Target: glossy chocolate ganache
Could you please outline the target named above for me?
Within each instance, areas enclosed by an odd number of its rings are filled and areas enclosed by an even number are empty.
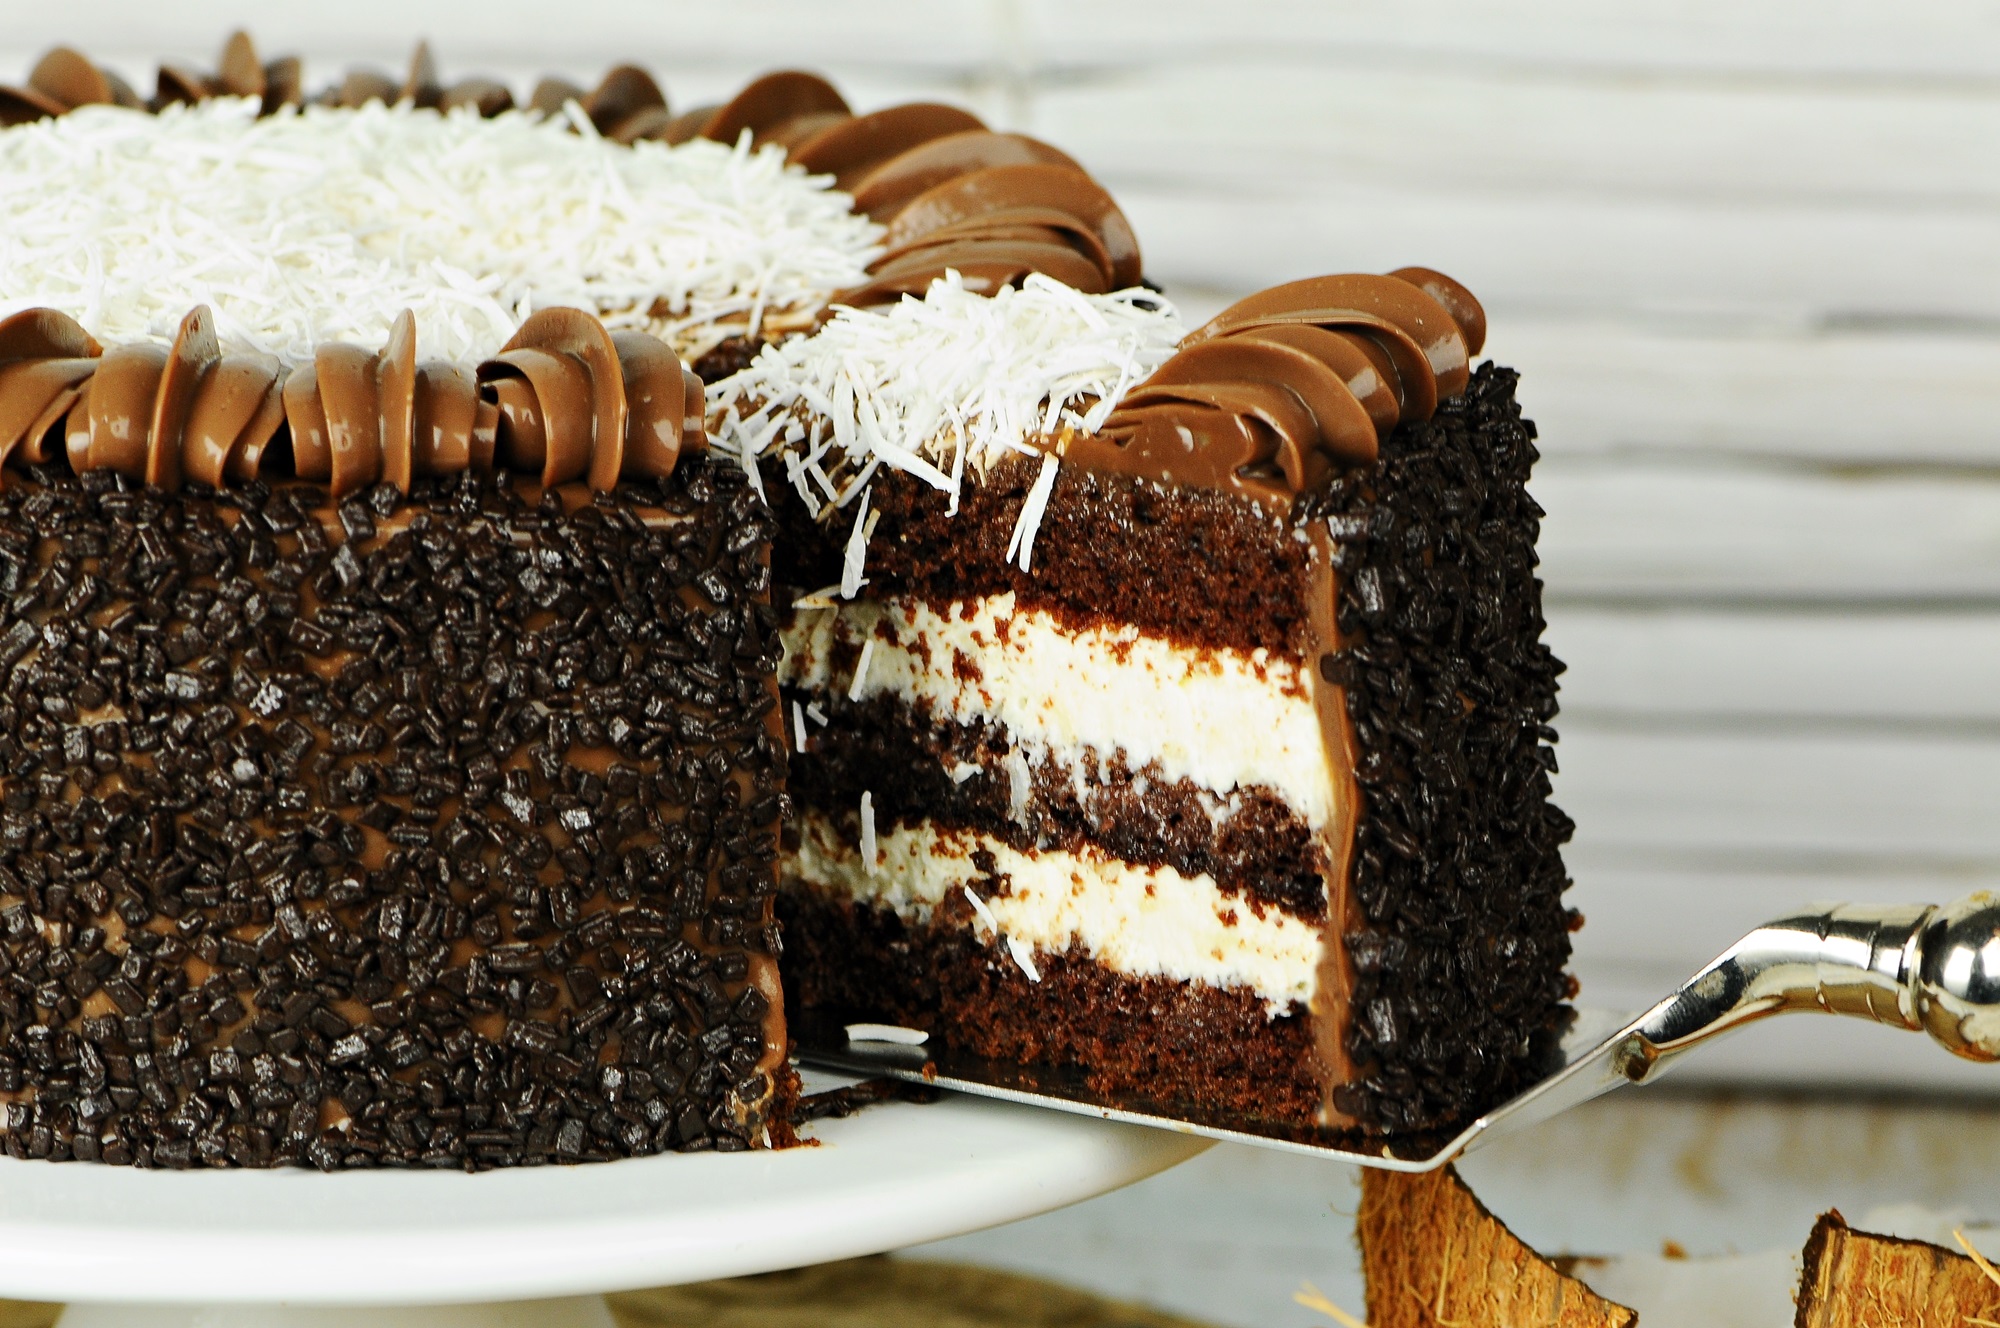
[[[34,310],[0,324],[0,858],[0,1142],[13,1156],[156,1166],[495,1167],[784,1142],[789,1094],[771,909],[784,758],[772,729],[775,621],[768,604],[768,514],[735,465],[711,465],[700,428],[698,383],[661,343],[559,308],[531,316],[504,350],[477,367],[421,362],[407,317],[379,350],[329,345],[288,375],[267,358],[220,353],[206,310],[194,310],[170,346],[99,347],[65,316]]]

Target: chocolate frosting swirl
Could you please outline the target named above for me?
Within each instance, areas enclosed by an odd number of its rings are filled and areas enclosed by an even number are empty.
[[[115,73],[97,66],[72,48],[56,47],[43,56],[31,72],[27,83],[21,86],[0,84],[0,127],[7,127],[65,113],[78,106],[92,104],[113,104],[138,109],[145,106],[134,90]]]
[[[320,104],[356,108],[375,100],[390,105],[407,101],[416,106],[448,111],[463,105],[473,105],[481,116],[490,118],[514,107],[513,95],[506,86],[490,78],[472,77],[447,86],[443,83],[428,43],[419,41],[406,74],[401,83],[376,70],[361,68],[350,70],[340,83],[326,89],[314,99]]]
[[[176,488],[186,476],[213,485],[250,478],[283,417],[277,394],[281,371],[276,360],[265,356],[222,356],[217,345],[211,311],[200,305],[183,319],[171,349],[149,344],[114,347],[100,359],[85,391],[67,413],[64,442],[73,469],[113,469],[160,488]]]
[[[860,181],[885,162],[933,140],[960,133],[985,131],[983,123],[969,112],[941,103],[907,103],[868,114],[841,119],[788,146],[789,158],[812,174],[833,174],[836,188],[852,194]]]
[[[721,137],[751,127],[759,142],[779,142],[795,163],[814,173],[833,174],[836,187],[852,194],[856,208],[887,227],[886,251],[869,269],[871,281],[833,296],[833,305],[868,306],[922,293],[949,269],[958,271],[969,289],[989,293],[1037,271],[1089,293],[1102,293],[1138,282],[1141,262],[1135,235],[1114,201],[1071,157],[1051,145],[1023,135],[990,131],[969,112],[938,103],[913,103],[853,117],[831,88],[809,74],[785,73],[759,79],[713,117],[703,131]]]
[[[1141,278],[1141,253],[1133,229],[1109,194],[1064,152],[1026,136],[966,128],[917,137],[955,122],[948,109],[924,106],[890,119],[892,112],[866,130],[824,131],[800,147],[808,162],[837,165],[859,208],[887,226],[886,253],[869,267],[871,281],[833,296],[833,304],[859,306],[892,302],[906,295],[920,296],[946,270],[958,271],[968,288],[986,294],[1038,272],[1088,293],[1102,293],[1136,284]],[[896,149],[878,157],[870,152],[885,144]]]
[[[43,464],[51,459],[46,443],[83,394],[98,366],[102,348],[71,317],[51,309],[29,309],[0,321],[0,465],[18,455],[25,464]]]
[[[751,131],[755,145],[775,141],[786,148],[853,115],[842,95],[822,77],[801,71],[778,71],[756,78],[723,106],[713,109],[701,122],[695,136],[733,144],[746,128]]]
[[[1440,401],[1460,394],[1468,382],[1470,357],[1483,347],[1486,315],[1469,290],[1429,268],[1406,268],[1385,276],[1358,274],[1325,276],[1278,286],[1239,301],[1184,339],[1181,350],[1122,401],[1097,434],[1069,439],[1062,455],[1094,470],[1135,475],[1191,486],[1228,489],[1280,504],[1323,486],[1340,470],[1374,462],[1381,441],[1402,422],[1428,420]]]
[[[379,353],[337,343],[319,347],[313,362],[287,375],[271,356],[221,354],[208,307],[189,312],[170,347],[139,343],[103,350],[74,320],[54,310],[33,309],[0,321],[0,463],[42,464],[53,460],[55,437],[74,470],[110,469],[165,489],[190,479],[215,487],[263,476],[288,449],[293,475],[328,485],[336,499],[383,481],[407,492],[414,477],[504,466],[538,473],[544,486],[585,479],[594,489],[612,489],[624,475],[671,475],[682,452],[705,449],[702,383],[663,342],[640,332],[609,333],[591,314],[554,308],[532,316],[503,351],[476,371],[441,361],[417,361],[415,317],[405,310]]]
[[[172,103],[193,103],[212,96],[255,97],[261,99],[260,114],[269,116],[281,106],[302,101],[303,69],[298,57],[285,57],[266,63],[260,62],[249,35],[239,30],[226,39],[215,74],[206,75],[181,65],[162,63],[157,76],[157,89],[150,106],[155,110]]]
[[[495,413],[489,404],[483,412],[472,377],[458,367],[439,362],[417,363],[414,317],[406,310],[397,320],[383,349],[377,353],[337,342],[317,348],[313,362],[294,371],[283,386],[283,407],[291,438],[295,472],[299,478],[327,483],[337,497],[383,481],[406,492],[414,476],[453,473],[468,468],[491,469]]]
[[[663,477],[672,473],[681,451],[705,450],[703,383],[663,342],[639,332],[610,333],[597,318],[578,310],[553,307],[530,316],[498,355],[478,366],[478,380],[484,398],[497,404],[498,455],[514,470],[539,470],[545,487],[585,477],[594,489],[613,488],[621,474]]]

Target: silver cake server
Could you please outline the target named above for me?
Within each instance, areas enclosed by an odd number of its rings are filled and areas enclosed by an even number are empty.
[[[1760,926],[1638,1018],[1581,1009],[1562,1038],[1545,1078],[1446,1139],[1384,1143],[1278,1122],[1096,1092],[1075,1069],[1013,1065],[921,1046],[849,1038],[843,1021],[811,1012],[791,1022],[796,1054],[802,1064],[856,1075],[889,1078],[1221,1140],[1299,1152],[1365,1166],[1411,1172],[1432,1170],[1491,1139],[1526,1128],[1623,1085],[1652,1082],[1695,1047],[1761,1018],[1795,1011],[1852,1015],[1909,1030],[1923,1030],[1955,1054],[1979,1061],[2000,1060],[2000,897],[1980,891],[1947,905],[1838,905],[1816,908]]]

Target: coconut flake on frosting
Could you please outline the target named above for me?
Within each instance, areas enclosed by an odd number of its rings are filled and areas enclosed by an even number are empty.
[[[708,387],[711,431],[718,444],[749,463],[769,453],[780,457],[788,481],[812,510],[845,504],[885,465],[916,476],[957,498],[968,464],[980,472],[1007,454],[1037,454],[1036,441],[1095,431],[1130,387],[1147,377],[1174,352],[1184,329],[1173,305],[1145,288],[1089,296],[1040,274],[986,296],[967,290],[954,271],[934,282],[924,297],[868,310],[843,308],[814,335],[766,345],[747,368]],[[1017,532],[1017,550],[1032,540],[1031,529]]]
[[[103,342],[168,341],[190,306],[209,304],[225,349],[268,353],[296,366],[326,341],[379,344],[402,309],[414,310],[425,351],[463,362],[492,354],[533,310],[564,304],[598,312],[611,328],[652,331],[692,358],[733,333],[771,334],[808,325],[832,292],[861,280],[882,232],[821,178],[786,165],[783,150],[708,142],[615,144],[598,136],[577,109],[546,119],[518,111],[483,120],[471,107],[444,114],[409,106],[289,109],[259,120],[255,99],[220,98],[149,114],[100,105],[0,132],[0,316],[40,304],[70,313]]]

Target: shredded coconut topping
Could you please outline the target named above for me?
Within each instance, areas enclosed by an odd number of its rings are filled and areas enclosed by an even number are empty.
[[[1032,572],[1032,552],[1034,540],[1053,489],[1059,463],[1056,454],[1044,454],[1036,479],[1024,501],[1011,535],[1006,557],[1011,561],[1018,555],[1019,565],[1024,572]]]
[[[878,870],[877,833],[872,791],[863,791],[860,802],[861,850],[866,872],[872,877]]]
[[[848,693],[848,699],[852,702],[858,702],[863,694],[875,639],[871,635],[864,640],[855,667]]]
[[[1032,956],[1032,946],[1012,934],[1006,937],[1006,944],[1012,958],[1031,983],[1039,983],[1042,979]]]
[[[1000,930],[999,925],[989,905],[967,883],[960,887],[972,908],[976,919],[975,926],[983,924],[986,929],[998,936]]]
[[[749,464],[770,453],[780,456],[787,481],[813,512],[851,500],[884,465],[918,476],[957,499],[968,463],[981,472],[1004,455],[1038,452],[1035,442],[1098,429],[1124,394],[1172,355],[1183,332],[1177,311],[1160,296],[1143,289],[1089,296],[1039,274],[988,296],[968,291],[954,271],[934,282],[923,299],[867,310],[844,308],[814,335],[765,346],[747,368],[708,387],[711,435]],[[1016,545],[1025,564],[1034,526],[1032,518],[1017,534]],[[858,577],[859,546],[849,544],[850,577]]]
[[[911,1046],[922,1046],[927,1040],[929,1035],[926,1031],[903,1026],[874,1023],[851,1023],[844,1026],[848,1041],[876,1041]]]
[[[510,112],[486,121],[468,106],[448,114],[376,103],[357,110],[311,107],[257,119],[255,100],[220,98],[146,114],[98,105],[0,132],[0,316],[40,304],[72,314],[101,341],[168,340],[192,305],[210,303],[225,348],[268,352],[296,365],[327,340],[379,346],[402,308],[416,311],[420,354],[469,361],[492,354],[534,309],[565,304],[597,311],[612,327],[651,330],[693,357],[729,335],[805,327],[832,292],[861,281],[881,231],[821,178],[786,165],[782,150],[710,142],[614,144],[598,136],[573,104],[564,118]]]

